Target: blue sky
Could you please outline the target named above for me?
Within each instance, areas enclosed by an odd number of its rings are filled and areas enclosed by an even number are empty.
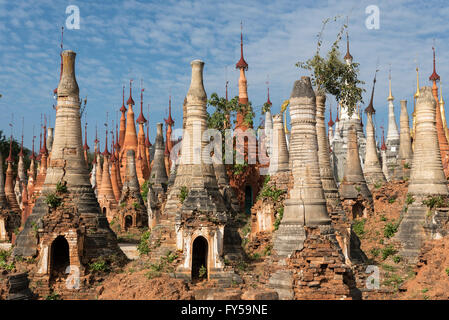
[[[205,86],[208,97],[214,92],[224,95],[226,76],[229,81],[230,96],[238,95],[238,73],[234,65],[239,60],[240,20],[244,23],[244,56],[250,67],[247,73],[249,98],[253,104],[258,124],[261,106],[266,100],[266,82],[269,77],[271,98],[274,112],[278,112],[282,101],[288,98],[294,81],[307,73],[295,67],[296,62],[305,60],[314,54],[316,46],[316,35],[320,30],[323,19],[337,15],[350,16],[351,54],[360,65],[360,78],[366,82],[364,99],[367,104],[371,90],[372,78],[378,62],[380,68],[374,100],[377,126],[387,125],[388,68],[391,63],[397,122],[399,122],[399,99],[407,99],[410,112],[413,105],[412,95],[415,89],[415,65],[420,67],[420,86],[429,85],[428,77],[432,72],[432,47],[434,40],[437,52],[437,69],[449,100],[449,85],[445,85],[449,69],[447,50],[449,45],[448,30],[449,7],[446,1],[336,1],[166,1],[68,1],[30,0],[12,1],[0,0],[0,92],[3,96],[0,100],[0,128],[8,135],[12,112],[14,116],[14,134],[18,140],[22,127],[22,116],[25,122],[25,145],[31,147],[33,124],[37,137],[41,113],[47,114],[54,124],[53,97],[52,92],[59,80],[59,53],[60,29],[68,16],[65,12],[68,4],[80,7],[80,30],[64,30],[64,48],[74,50],[77,54],[76,70],[81,98],[88,96],[87,116],[89,145],[93,146],[96,123],[102,136],[107,111],[113,120],[121,105],[122,85],[128,85],[130,77],[134,79],[134,99],[138,108],[140,104],[138,89],[142,78],[144,88],[144,111],[150,103],[150,124],[150,140],[154,141],[156,123],[162,122],[168,107],[168,97],[171,91],[175,127],[180,127],[182,120],[182,103],[190,82],[190,60],[201,59],[205,61]],[[380,28],[376,30],[365,28],[365,7],[376,4],[380,10]],[[339,28],[336,23],[326,27],[324,38],[326,46],[332,42]]]

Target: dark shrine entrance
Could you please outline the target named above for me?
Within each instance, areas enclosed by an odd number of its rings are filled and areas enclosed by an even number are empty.
[[[360,202],[357,202],[353,205],[352,210],[353,219],[355,219],[359,217],[363,217],[363,212],[365,208],[364,207]]]
[[[128,230],[131,226],[132,228],[132,217],[128,215],[125,218],[125,230]]]
[[[58,277],[65,274],[65,270],[70,264],[69,249],[69,245],[66,239],[62,236],[58,236],[53,242],[51,246],[51,277]]]
[[[246,185],[245,188],[245,214],[246,212],[249,216],[251,213],[251,208],[253,204],[253,193],[252,188],[250,185]]]
[[[206,239],[202,236],[198,236],[193,242],[192,251],[192,280],[200,280],[208,278],[207,270],[208,268],[207,264],[208,252],[208,243]]]

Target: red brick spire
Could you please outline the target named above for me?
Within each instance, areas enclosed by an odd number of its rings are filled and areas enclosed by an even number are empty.
[[[21,147],[20,151],[18,155],[19,157],[23,157],[24,156],[23,151],[23,132],[22,130],[21,143]]]
[[[174,122],[173,118],[172,120],[171,111],[171,96],[169,96],[169,114],[167,119],[164,119],[166,124],[171,126],[173,126]]]
[[[113,164],[116,160],[115,153],[115,141],[113,131],[111,131],[111,135],[112,139],[111,144],[111,155],[110,160]]]
[[[373,84],[371,96],[369,104],[367,108],[365,108],[365,112],[368,113],[374,114],[375,112],[375,110],[373,106],[373,99],[375,86],[377,73],[377,71],[376,69],[375,76],[373,82]],[[361,117],[360,117],[361,119],[363,118]]]
[[[105,143],[105,148],[103,153],[101,154],[104,156],[109,157],[110,155],[109,151],[108,150],[108,138],[107,140],[108,132],[106,128]]]
[[[136,121],[137,123],[142,124],[146,123],[147,121],[144,116],[143,113],[143,94],[144,88],[142,88],[141,91],[141,97],[140,110],[140,114]]]
[[[10,144],[9,155],[7,159],[6,160],[7,162],[12,163],[14,162],[14,159],[12,153],[12,144],[13,138],[12,133],[10,139]]]
[[[35,140],[35,136],[33,136],[32,141],[32,152],[30,156],[29,157],[30,160],[36,160],[34,145]]]
[[[269,85],[267,88],[267,102],[265,103],[268,103],[271,107],[272,103],[270,100]]]
[[[440,80],[440,76],[436,73],[436,69],[435,56],[435,47],[432,47],[433,53],[433,72],[429,78],[430,81],[438,81]]]
[[[330,106],[329,111],[330,115],[330,119],[328,123],[328,127],[331,128],[334,124],[332,117],[332,109]]]
[[[242,22],[241,24],[241,56],[239,61],[237,62],[236,67],[238,69],[244,68],[242,69],[247,70],[248,70],[248,65],[244,59],[243,52],[243,39],[242,26]]]
[[[43,144],[41,148],[40,153],[43,154],[48,155],[48,150],[46,144],[46,133],[47,129],[46,125],[47,121],[45,116],[43,131]]]
[[[127,105],[133,105],[135,104],[133,99],[132,98],[132,81],[133,81],[131,78],[130,83],[130,95],[127,101]]]
[[[384,129],[382,126],[382,142],[381,149],[382,151],[386,151],[387,149],[385,142],[384,133]]]
[[[84,135],[85,135],[84,139],[85,137],[84,141],[83,150],[88,150],[90,149],[87,143],[87,121],[85,124],[85,130]]]
[[[122,91],[122,105],[120,109],[121,112],[124,113],[127,111],[126,106],[125,108],[124,98],[124,94],[125,86],[123,86],[122,89],[123,93]]]

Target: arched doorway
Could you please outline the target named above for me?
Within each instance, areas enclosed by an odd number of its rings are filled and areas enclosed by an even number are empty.
[[[107,209],[105,208],[107,207],[103,207],[102,211],[105,216],[106,216]]]
[[[128,216],[125,216],[125,230],[128,230],[131,226],[132,228],[132,217],[130,215],[126,215]]]
[[[357,202],[353,205],[352,210],[353,219],[355,219],[359,217],[363,217],[365,207],[359,202]]]
[[[64,236],[58,236],[53,242],[51,246],[51,277],[58,277],[65,274],[65,270],[70,264],[69,249],[69,245],[67,241]]]
[[[251,208],[253,204],[253,195],[252,188],[250,185],[246,185],[245,188],[245,211],[249,216],[251,213]]]
[[[208,270],[207,262],[208,254],[208,243],[206,239],[202,236],[198,236],[193,242],[192,251],[192,280],[208,279],[207,269]]]

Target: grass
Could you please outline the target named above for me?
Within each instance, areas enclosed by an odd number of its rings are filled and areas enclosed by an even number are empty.
[[[391,205],[392,204],[396,201],[397,197],[395,196],[393,196],[389,198],[388,201]]]
[[[373,248],[370,250],[370,254],[374,257],[375,257],[379,256],[380,252],[380,249],[378,248]]]
[[[437,196],[433,197],[429,197],[425,200],[422,201],[422,204],[425,205],[431,210],[434,208],[448,207],[446,206],[448,206],[447,199],[446,199],[441,196]]]
[[[385,260],[390,256],[391,256],[397,253],[397,250],[392,246],[394,245],[389,245],[382,249],[382,259]]]
[[[365,234],[364,226],[365,226],[366,219],[364,218],[360,220],[354,220],[352,224],[353,230],[359,238]]]

